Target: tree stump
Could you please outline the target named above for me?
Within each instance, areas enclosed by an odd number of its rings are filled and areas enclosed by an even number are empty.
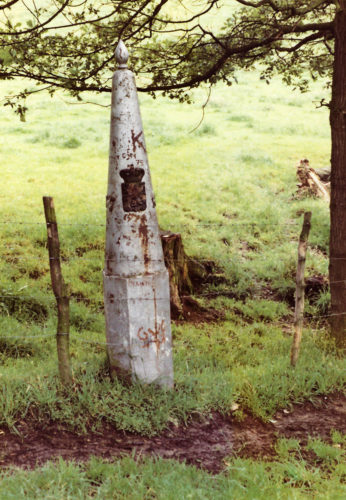
[[[171,310],[172,317],[177,318],[183,314],[183,306],[182,295],[192,293],[193,287],[189,273],[189,259],[185,253],[182,241],[181,234],[168,231],[160,231],[165,263],[169,273]]]

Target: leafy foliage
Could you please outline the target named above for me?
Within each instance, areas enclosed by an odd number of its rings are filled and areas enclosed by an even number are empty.
[[[84,91],[110,92],[110,76],[114,66],[114,50],[119,38],[123,39],[132,53],[131,67],[139,78],[139,90],[152,93],[160,91],[169,96],[185,100],[190,100],[188,91],[204,82],[211,86],[221,80],[230,85],[236,80],[236,70],[240,68],[250,69],[258,60],[263,63],[262,79],[268,80],[276,73],[281,73],[285,82],[306,91],[309,82],[307,74],[313,79],[330,74],[333,57],[333,20],[336,8],[334,0],[291,0],[283,2],[279,0],[228,0],[221,8],[216,0],[190,1],[185,8],[181,2],[164,0],[108,0],[104,2],[62,0],[58,3],[53,1],[45,2],[44,6],[37,6],[35,2],[4,1],[0,5],[0,79],[25,78],[36,81],[40,87],[36,90],[25,89],[15,97],[8,96],[6,103],[15,107],[21,119],[25,119],[25,96],[44,88],[53,94],[57,88],[63,88],[79,100]]]

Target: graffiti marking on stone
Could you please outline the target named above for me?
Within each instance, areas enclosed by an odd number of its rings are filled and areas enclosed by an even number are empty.
[[[160,324],[156,326],[154,330],[150,328],[146,331],[141,326],[138,331],[137,336],[143,343],[143,348],[148,348],[152,342],[159,349],[166,339],[165,334],[166,329],[164,320],[162,320]]]
[[[143,131],[140,131],[136,136],[133,129],[132,131],[131,129],[131,135],[133,151],[136,152],[136,145],[137,145],[142,148],[145,153],[146,151],[146,149],[144,145],[144,142],[141,141],[140,138],[143,134]]]
[[[132,283],[134,286],[143,287],[145,286],[145,283],[142,281],[135,281]]]

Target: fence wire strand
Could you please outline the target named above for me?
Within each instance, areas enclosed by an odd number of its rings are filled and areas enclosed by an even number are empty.
[[[194,222],[194,219],[189,223],[178,222],[179,227],[186,227],[203,226],[201,227],[215,226],[220,227],[224,225],[239,225],[260,227],[263,226],[292,226],[301,225],[301,221],[271,222],[263,221],[259,222],[247,221],[243,221],[225,217],[225,221]],[[9,220],[7,221],[0,221],[0,225],[39,225],[45,227],[53,223],[40,222],[38,221],[25,221]],[[63,222],[57,222],[57,226],[86,227],[101,227],[106,228],[106,223],[97,223],[93,224],[89,223],[74,223],[61,221]],[[117,224],[137,227],[135,225],[120,219],[114,222]],[[330,223],[319,223],[318,226],[330,227]],[[157,224],[149,224],[148,227],[157,227]]]
[[[92,344],[105,346],[110,345],[117,345],[114,343],[106,342],[102,342],[88,339],[83,337],[79,333],[74,333],[54,332],[56,333],[51,333],[35,335],[4,335],[0,334],[0,340],[16,340],[20,339],[25,340],[34,340],[52,337],[55,337],[61,335],[70,335],[70,341],[77,341]],[[304,316],[304,320],[323,319],[340,316],[346,316],[346,311],[341,313],[335,313],[316,315],[310,316],[308,312]],[[273,326],[284,326],[293,328],[294,324],[293,322],[293,318],[291,318],[291,321],[272,321]],[[96,332],[88,331],[89,334],[102,335],[106,334],[103,332]],[[163,300],[167,300],[167,296],[166,298]]]
[[[191,230],[195,227],[215,227],[246,226],[254,229],[258,229],[262,227],[277,227],[279,226],[294,227],[301,224],[301,220],[281,222],[258,222],[237,220],[229,216],[225,216],[225,221],[203,222],[195,222],[193,219],[190,224],[178,222],[179,228],[188,226]],[[84,338],[78,334],[56,333],[57,332],[35,335],[0,335],[0,340],[36,340],[55,337],[58,335],[69,335],[71,341],[76,341],[94,345],[107,346],[115,345],[114,343],[97,341]],[[60,259],[49,257],[31,256],[25,257],[21,255],[3,254],[2,257],[7,261],[26,261],[36,258],[40,260],[60,260],[63,264],[75,260],[92,262],[96,260],[82,255],[62,255]],[[39,302],[54,304],[56,298],[13,294],[10,293],[6,295],[0,295],[0,299],[10,300],[15,299],[28,300],[33,299]],[[40,226],[44,228],[51,224],[44,221],[32,221],[2,220],[0,225],[35,226]],[[226,298],[233,294],[230,290],[218,291],[209,290],[211,291],[196,295],[196,298],[204,298],[214,299],[220,297]],[[61,221],[57,223],[58,227],[97,227],[105,229],[106,223],[74,223]],[[71,295],[70,302],[85,302],[92,305],[96,299],[99,306],[103,306],[103,297],[99,299],[83,297],[76,297]],[[315,315],[311,316],[307,312],[304,318],[310,320],[319,319],[324,319],[333,317],[346,315],[346,312]],[[135,262],[139,264],[145,261],[134,259],[105,259],[102,255],[102,262]],[[115,298],[114,301],[119,302],[131,300],[145,300],[152,301],[152,298],[142,297],[127,297],[125,298]],[[279,325],[289,326],[293,328],[293,317],[291,322],[279,321],[273,322],[274,326]],[[346,279],[329,282],[325,284],[327,286],[333,284],[346,284]],[[86,283],[102,283],[102,276],[99,280],[87,280]],[[210,263],[213,259],[206,259],[198,259],[198,262],[205,263]],[[346,260],[346,257],[330,257],[330,260]],[[123,220],[114,220],[115,224],[124,224]],[[87,332],[91,334],[101,335],[105,332]],[[319,226],[330,227],[329,223],[319,224]],[[5,251],[13,250],[13,247],[4,247]],[[101,264],[95,271],[102,271],[103,267]],[[156,298],[156,300],[168,300],[168,297]],[[164,262],[161,258],[151,262]],[[125,225],[136,227],[135,224],[128,223]],[[157,224],[147,226],[157,228]],[[176,262],[179,259],[169,259]],[[185,294],[182,298],[190,297]],[[91,251],[96,251],[99,249],[91,249]],[[2,304],[6,306],[3,300]]]

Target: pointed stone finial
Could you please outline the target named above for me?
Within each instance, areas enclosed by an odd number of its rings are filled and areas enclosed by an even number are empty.
[[[129,57],[129,53],[123,41],[121,40],[120,40],[116,48],[115,53],[116,60],[118,64],[118,68],[121,69],[127,68],[127,62]]]

